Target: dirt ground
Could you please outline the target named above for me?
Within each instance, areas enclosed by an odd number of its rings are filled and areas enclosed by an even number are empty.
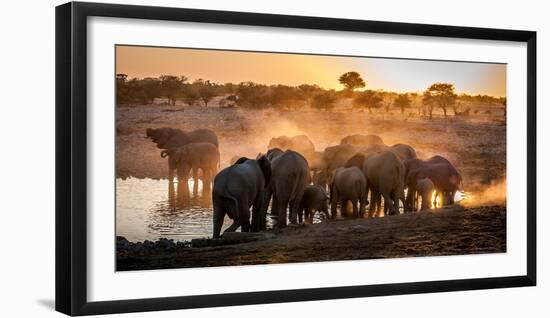
[[[472,208],[466,208],[456,205],[449,207],[410,214],[403,214],[389,217],[332,221],[310,225],[287,227],[270,239],[240,244],[209,247],[191,247],[183,245],[165,250],[156,250],[146,253],[122,251],[117,251],[117,271],[152,269],[181,268],[303,262],[429,256],[457,255],[506,252],[506,208],[502,206],[487,206]]]

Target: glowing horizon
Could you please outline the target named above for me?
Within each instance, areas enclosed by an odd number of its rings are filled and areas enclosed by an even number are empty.
[[[161,75],[184,75],[192,81],[200,78],[223,84],[229,82],[237,84],[248,81],[269,85],[282,84],[292,86],[304,84],[316,84],[323,88],[340,90],[344,87],[338,82],[338,77],[345,72],[354,71],[358,72],[366,82],[366,89],[400,92],[422,92],[431,84],[437,82],[453,83],[458,94],[464,93],[472,95],[488,95],[498,97],[506,97],[506,65],[491,63],[401,59],[389,58],[358,57],[256,52],[132,46],[122,46],[116,45],[116,74],[127,74],[129,78],[157,77]]]

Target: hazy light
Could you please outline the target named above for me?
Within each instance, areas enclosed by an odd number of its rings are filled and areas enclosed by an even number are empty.
[[[116,72],[126,74],[130,77],[156,77],[163,74],[176,75],[184,75],[192,80],[202,78],[221,83],[251,81],[267,84],[282,84],[295,86],[306,83],[315,84],[328,89],[342,89],[337,79],[342,73],[353,70],[359,72],[366,82],[367,89],[406,92],[421,92],[434,82],[448,82],[454,84],[457,92],[462,93],[506,96],[506,64],[409,60],[401,59],[369,58],[273,53],[167,48],[124,46],[116,46]]]

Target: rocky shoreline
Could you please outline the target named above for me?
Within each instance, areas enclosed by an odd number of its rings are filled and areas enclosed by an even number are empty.
[[[206,238],[183,242],[161,239],[157,241],[131,242],[122,237],[117,237],[116,245],[117,271],[157,269],[264,264],[385,258],[477,254],[506,252],[506,206],[486,206],[471,208],[456,205],[439,209],[410,214],[379,218],[338,220],[309,225],[290,226],[280,231],[270,231],[259,233],[229,233],[219,240]]]

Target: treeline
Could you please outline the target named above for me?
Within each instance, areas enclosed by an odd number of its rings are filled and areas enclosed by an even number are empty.
[[[298,109],[306,106],[323,111],[331,111],[335,106],[338,100],[349,97],[353,108],[366,109],[370,112],[374,109],[382,109],[387,112],[393,109],[397,109],[404,113],[407,108],[418,104],[422,113],[431,118],[434,109],[439,108],[443,110],[445,117],[451,108],[455,115],[465,115],[469,114],[469,109],[464,109],[464,104],[469,102],[490,103],[500,103],[505,105],[506,99],[483,95],[474,96],[465,94],[459,96],[455,93],[453,84],[447,83],[434,83],[421,94],[415,93],[398,93],[365,89],[358,91],[366,86],[365,82],[357,72],[348,72],[341,75],[338,79],[343,86],[342,90],[328,90],[312,84],[305,84],[297,86],[277,85],[266,85],[252,82],[230,83],[221,84],[201,79],[191,82],[184,76],[163,75],[157,78],[150,77],[141,79],[136,78],[128,79],[127,74],[116,74],[116,96],[118,104],[144,104],[153,103],[156,98],[164,98],[173,106],[178,100],[188,105],[201,105],[207,107],[214,98],[218,98],[217,103],[223,107],[238,107],[258,109],[265,108],[277,108],[289,110]]]

